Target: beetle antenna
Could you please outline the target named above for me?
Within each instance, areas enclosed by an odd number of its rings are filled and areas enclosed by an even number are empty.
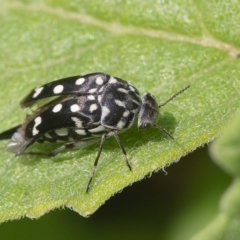
[[[164,128],[158,125],[153,125],[154,127],[160,129],[162,131],[172,139],[174,140],[174,137]]]
[[[166,101],[162,104],[158,106],[160,107],[159,108],[163,107],[165,105],[176,97],[180,94],[182,93],[190,87],[190,85],[188,85],[188,86],[179,91],[173,95]]]

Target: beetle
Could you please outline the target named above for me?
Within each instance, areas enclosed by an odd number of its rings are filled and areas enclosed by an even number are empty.
[[[6,146],[7,151],[14,153],[16,156],[24,153],[27,148],[35,142],[49,142],[64,141],[64,144],[47,154],[49,156],[54,156],[65,149],[77,147],[84,147],[100,140],[100,144],[87,187],[85,192],[88,192],[106,139],[113,135],[125,158],[126,165],[131,172],[132,168],[128,160],[127,155],[118,135],[121,132],[131,127],[137,115],[138,118],[138,129],[145,129],[152,126],[160,129],[171,138],[173,139],[172,135],[164,128],[156,124],[159,116],[159,109],[188,88],[188,86],[179,91],[162,104],[158,105],[153,95],[147,93],[141,98],[138,90],[132,85],[126,81],[108,74],[98,72],[88,74],[69,77],[53,81],[34,89],[20,102],[20,106],[25,109],[34,105],[42,99],[56,97],[45,104],[37,108],[32,114],[28,115],[23,123],[1,133],[0,134],[0,140],[11,139],[11,142]]]

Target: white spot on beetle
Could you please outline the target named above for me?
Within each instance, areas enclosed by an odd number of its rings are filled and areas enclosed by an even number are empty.
[[[53,92],[56,94],[61,93],[63,91],[64,87],[63,85],[58,85],[54,87]]]
[[[123,114],[124,117],[127,117],[130,113],[130,111],[126,110]]]
[[[103,80],[101,77],[97,77],[96,80],[97,85],[102,85],[104,81]]]
[[[137,101],[133,99],[131,100],[138,105],[141,105],[140,99],[139,101]]]
[[[87,98],[89,100],[95,100],[95,96],[92,95],[88,95]]]
[[[39,132],[40,131],[35,128],[42,122],[42,119],[39,115],[37,118],[36,117],[34,121],[35,123],[32,130],[32,135],[34,136],[38,134]]]
[[[70,110],[71,108],[71,112],[76,112],[80,110],[80,109],[79,105],[75,104],[73,104],[72,106],[71,104]]]
[[[124,128],[126,123],[124,122],[126,121],[120,120],[117,125],[117,129],[123,129]]]
[[[60,104],[58,104],[55,106],[54,107],[52,111],[55,113],[60,111],[62,108],[62,104],[58,103]]]
[[[125,107],[125,103],[119,100],[115,99],[114,101],[118,106]]]
[[[48,138],[52,139],[52,137],[48,132],[47,134],[46,132],[45,137]]]
[[[72,117],[71,119],[75,122],[76,127],[81,128],[82,128],[82,121],[80,119],[76,117]]]
[[[128,93],[129,91],[123,88],[117,88],[117,91],[125,93]]]
[[[109,108],[105,107],[107,106],[102,106],[102,113],[101,120],[104,120],[105,118],[110,112]]]
[[[89,110],[91,113],[97,109],[98,108],[97,104],[91,104],[90,108],[89,109]]]
[[[62,128],[60,129],[56,129],[55,132],[58,136],[67,136],[68,134],[68,130],[66,128]]]
[[[85,78],[84,78],[80,77],[82,78],[77,79],[75,83],[77,85],[81,85],[85,82]]]
[[[100,103],[102,99],[102,96],[100,95],[98,95],[98,102]]]
[[[93,88],[88,91],[89,93],[93,93],[97,91],[97,88]]]
[[[83,136],[87,134],[85,130],[83,129],[76,129],[75,131],[78,135]]]
[[[32,97],[32,98],[36,98],[42,91],[44,87],[39,87],[41,88],[37,88],[36,87],[35,92]]]
[[[114,77],[110,77],[109,82],[110,83],[116,83],[117,81]]]
[[[129,87],[132,92],[136,92],[136,90],[133,86],[129,85]]]
[[[103,85],[99,90],[99,94],[100,93],[103,91],[104,87]]]

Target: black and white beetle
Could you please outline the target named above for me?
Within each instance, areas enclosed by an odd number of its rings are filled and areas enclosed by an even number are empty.
[[[0,134],[0,140],[9,139],[13,140],[8,145],[6,149],[11,152],[17,155],[23,154],[28,147],[35,142],[48,142],[65,141],[66,143],[46,155],[54,156],[65,148],[82,147],[93,143],[101,138],[99,149],[95,160],[94,165],[87,187],[86,192],[88,192],[90,187],[106,137],[114,136],[121,150],[124,155],[127,166],[131,170],[125,150],[117,134],[122,131],[131,127],[136,116],[138,116],[138,128],[143,129],[152,126],[159,128],[166,133],[169,137],[173,138],[165,129],[160,126],[156,125],[159,114],[159,108],[163,106],[188,88],[188,86],[178,92],[171,97],[164,103],[159,106],[153,96],[149,93],[145,94],[141,99],[138,90],[133,86],[127,82],[119,78],[103,73],[92,73],[81,76],[74,76],[61,79],[48,83],[31,91],[20,103],[22,108],[26,108],[31,106],[41,99],[51,97],[56,97],[46,104],[40,107],[31,115],[27,116],[23,124],[14,127]]]

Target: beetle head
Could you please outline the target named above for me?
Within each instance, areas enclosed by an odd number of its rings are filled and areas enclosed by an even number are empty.
[[[144,95],[142,99],[142,103],[138,118],[138,128],[141,129],[147,128],[154,125],[157,121],[159,116],[159,107],[154,97],[154,96],[149,93],[148,93]]]
[[[169,102],[171,101],[177,96],[183,92],[191,86],[187,86],[173,95],[166,101],[163,104],[159,105],[157,103],[154,97],[154,96],[149,93],[145,94],[142,99],[142,103],[141,108],[139,112],[138,121],[138,128],[141,129],[147,128],[151,126],[158,128],[161,130],[171,138],[174,139],[173,137],[167,130],[160,126],[155,123],[157,122],[159,115],[159,108],[163,107],[165,105]]]

